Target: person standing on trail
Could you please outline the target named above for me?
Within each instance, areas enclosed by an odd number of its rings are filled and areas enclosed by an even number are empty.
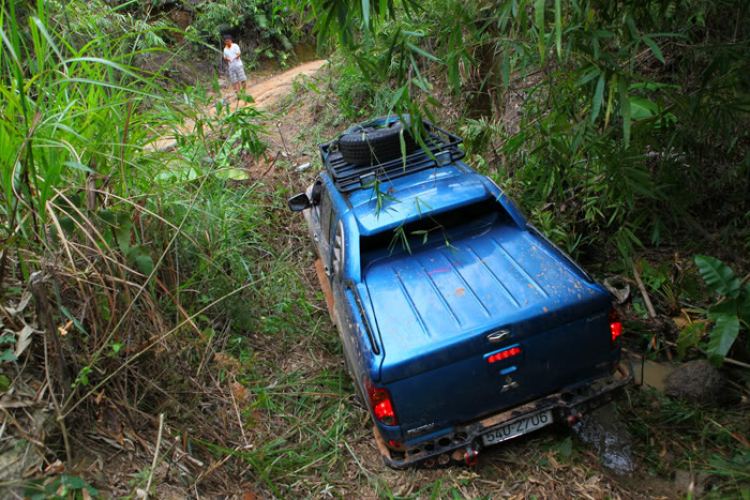
[[[229,34],[223,37],[225,46],[223,50],[224,59],[228,64],[228,71],[231,81],[234,86],[235,90],[239,95],[241,88],[243,92],[246,90],[246,77],[243,64],[241,58],[240,59],[241,53],[239,46],[232,42],[232,38]]]

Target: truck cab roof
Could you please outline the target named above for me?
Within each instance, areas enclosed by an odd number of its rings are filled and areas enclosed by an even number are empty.
[[[348,200],[362,236],[370,236],[416,220],[427,214],[436,214],[468,205],[493,197],[485,177],[475,173],[462,162],[456,162],[449,165],[413,173],[382,184],[381,189],[382,206],[378,210],[378,196],[373,188],[361,188],[351,193]]]

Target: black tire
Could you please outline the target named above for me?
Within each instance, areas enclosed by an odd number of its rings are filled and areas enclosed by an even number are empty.
[[[375,128],[371,126],[353,127],[338,139],[338,146],[344,160],[352,164],[362,166],[380,164],[400,157],[402,153],[400,139],[401,131],[404,130],[403,134],[407,155],[419,147],[409,131],[409,121],[406,117],[403,123],[397,119],[384,128]]]

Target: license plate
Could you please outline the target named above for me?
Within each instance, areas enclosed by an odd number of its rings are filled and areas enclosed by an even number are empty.
[[[533,431],[552,423],[553,419],[551,410],[546,410],[514,421],[496,428],[489,432],[482,435],[483,445],[488,446],[493,445]]]

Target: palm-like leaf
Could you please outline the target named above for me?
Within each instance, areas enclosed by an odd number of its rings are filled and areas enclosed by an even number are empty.
[[[738,335],[739,331],[739,320],[737,316],[727,316],[720,316],[716,322],[710,333],[711,338],[709,343],[708,356],[711,363],[718,366],[722,364],[724,359],[732,346]]]
[[[709,287],[718,294],[733,298],[738,297],[740,290],[740,281],[729,267],[719,260],[709,256],[697,255],[694,260],[699,269],[704,280]]]

